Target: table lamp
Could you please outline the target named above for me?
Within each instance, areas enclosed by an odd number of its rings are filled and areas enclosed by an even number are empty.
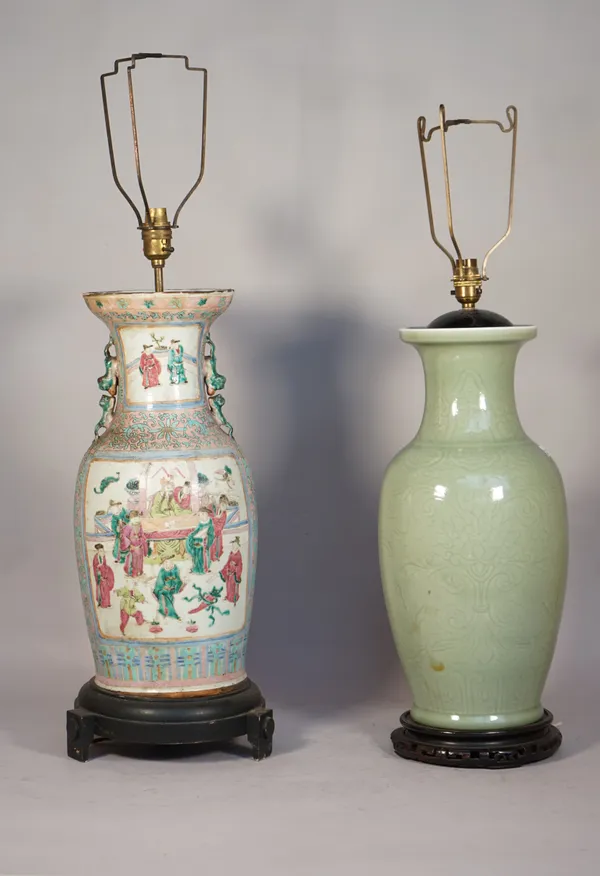
[[[88,293],[83,297],[88,308],[107,325],[110,336],[104,351],[105,372],[99,380],[101,416],[77,476],[75,498],[75,545],[82,597],[96,673],[81,689],[67,717],[68,756],[80,761],[88,760],[91,744],[105,740],[152,745],[216,742],[247,736],[256,760],[271,754],[274,721],[259,689],[246,675],[245,662],[257,558],[257,511],[251,473],[223,410],[225,377],[218,371],[211,330],[214,320],[229,307],[234,293],[229,289],[164,290],[163,273],[181,211],[202,180],[205,167],[207,90],[207,70],[191,66],[186,56],[143,53],[116,60],[113,70],[100,78],[112,176],[117,187],[134,212],[154,277],[154,291]],[[134,95],[134,77],[145,64],[180,63],[202,83],[202,136],[199,174],[169,221],[166,207],[151,208],[142,176]],[[119,181],[110,119],[107,80],[118,75],[125,64],[136,174],[142,205],[141,210]]]
[[[387,611],[413,701],[392,735],[393,749],[403,758],[440,765],[473,768],[509,768],[548,758],[558,749],[562,736],[541,704],[541,695],[553,655],[562,609],[566,578],[568,546],[566,501],[561,477],[550,456],[526,436],[518,417],[514,391],[515,362],[521,345],[537,336],[535,326],[512,324],[507,318],[478,307],[489,257],[511,232],[513,208],[518,110],[508,106],[507,121],[448,119],[441,105],[438,125],[428,131],[425,118],[418,119],[418,134],[431,236],[452,264],[453,292],[461,307],[435,319],[426,327],[401,329],[400,338],[419,352],[425,373],[425,409],[416,438],[389,463],[382,488],[379,518],[380,563]],[[454,229],[446,143],[448,131],[460,125],[493,125],[512,139],[508,221],[504,235],[485,255],[480,272],[477,259],[463,257]],[[425,150],[435,133],[440,134],[448,230],[454,254],[439,241],[435,228]]]

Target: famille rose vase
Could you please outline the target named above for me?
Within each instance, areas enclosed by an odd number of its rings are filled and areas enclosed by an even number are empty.
[[[567,568],[567,513],[562,481],[554,462],[524,432],[517,413],[514,392],[514,368],[520,346],[537,335],[533,326],[403,329],[400,338],[416,347],[424,367],[426,387],[425,411],[419,431],[413,441],[393,459],[385,475],[380,504],[380,557],[385,598],[396,645],[414,700],[409,714],[415,722],[428,727],[480,731],[520,727],[540,720],[543,714],[540,698],[554,650],[562,610]]]
[[[78,473],[75,500],[75,542],[82,596],[95,665],[95,683],[106,690],[132,694],[196,695],[232,688],[245,680],[245,653],[253,596],[257,546],[257,515],[251,473],[222,411],[225,378],[217,372],[214,346],[209,333],[212,323],[232,303],[232,290],[191,290],[164,293],[120,292],[84,295],[87,307],[107,325],[111,336],[105,350],[106,373],[100,379],[102,417]]]

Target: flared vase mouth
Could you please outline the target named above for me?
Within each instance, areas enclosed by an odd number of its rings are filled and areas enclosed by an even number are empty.
[[[228,308],[233,300],[234,294],[233,289],[191,289],[177,290],[162,292],[132,290],[128,291],[90,292],[83,294],[83,299],[87,307],[101,319],[111,322],[121,322],[134,321],[145,322],[190,320],[211,322]]]
[[[524,342],[535,338],[537,334],[537,327],[532,325],[511,325],[506,326],[451,328],[408,327],[399,329],[399,337],[405,342],[411,344],[467,344]]]
[[[142,296],[146,297],[157,296],[158,298],[172,296],[186,296],[233,295],[234,290],[230,288],[199,288],[195,289],[168,289],[158,293],[153,289],[143,290],[136,289],[130,290],[96,291],[91,291],[83,293],[83,298],[102,297]]]

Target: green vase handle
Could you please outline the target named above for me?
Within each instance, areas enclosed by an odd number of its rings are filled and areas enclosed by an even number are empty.
[[[102,393],[99,403],[103,413],[94,430],[95,440],[101,437],[100,433],[104,434],[109,427],[113,417],[115,407],[118,384],[118,366],[116,354],[116,349],[111,336],[104,349],[105,372],[97,381],[98,386]],[[111,353],[111,347],[115,348],[115,354]]]
[[[224,388],[226,381],[225,376],[219,373],[217,369],[215,345],[207,331],[204,346],[202,370],[209,404],[212,414],[219,425],[229,436],[233,438],[233,428],[224,415],[222,409],[225,403],[225,397],[219,392]]]

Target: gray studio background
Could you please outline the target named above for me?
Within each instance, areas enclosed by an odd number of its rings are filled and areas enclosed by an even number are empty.
[[[597,265],[600,189],[600,13],[597,2],[334,0],[4,1],[0,3],[0,142],[2,429],[2,603],[0,645],[0,873],[7,874],[156,873],[173,864],[188,870],[219,863],[223,873],[362,873],[389,874],[419,863],[423,874],[597,873],[600,757],[598,468],[600,371]],[[72,495],[77,467],[94,434],[106,330],[81,303],[83,291],[148,288],[152,281],[133,214],[112,184],[98,79],[119,58],[141,51],[183,53],[210,70],[206,180],[184,210],[165,278],[170,288],[226,286],[237,289],[232,309],[214,326],[219,368],[228,377],[226,411],[255,473],[260,511],[259,565],[248,669],[277,711],[276,756],[262,765],[224,751],[167,758],[107,756],[82,766],[65,759],[64,712],[92,669],[72,551]],[[545,700],[566,734],[562,753],[550,763],[509,773],[479,775],[405,764],[391,754],[388,735],[408,702],[382,603],[377,560],[377,502],[385,465],[417,429],[424,400],[418,356],[398,341],[398,326],[425,323],[451,306],[448,263],[429,239],[416,134],[416,117],[424,112],[432,125],[441,100],[452,117],[501,118],[509,102],[520,108],[514,232],[490,261],[484,304],[540,331],[519,357],[517,391],[524,428],[552,454],[564,475],[570,506],[572,557],[563,625]],[[504,229],[510,142],[496,131],[465,128],[449,137],[458,233],[467,256],[479,256]],[[139,106],[154,116],[140,128],[151,203],[171,208],[196,169],[198,120],[190,88],[155,77]],[[439,140],[429,157],[439,168]]]

